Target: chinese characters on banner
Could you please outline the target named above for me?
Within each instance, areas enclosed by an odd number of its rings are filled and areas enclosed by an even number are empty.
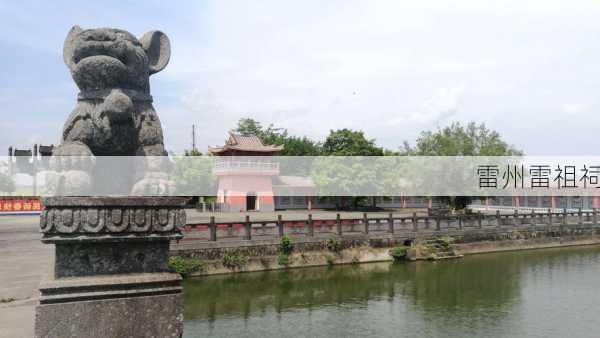
[[[526,167],[523,165],[507,165],[503,167],[496,165],[479,165],[477,171],[479,179],[479,188],[507,189],[508,188],[529,188],[534,189],[538,188],[547,189],[551,188],[555,189],[572,188],[600,188],[598,181],[600,174],[600,165],[592,166],[584,165],[580,169],[573,165],[557,166],[553,168],[549,165],[533,165]]]

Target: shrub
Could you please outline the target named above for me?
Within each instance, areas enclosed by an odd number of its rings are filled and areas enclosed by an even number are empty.
[[[192,257],[173,256],[169,258],[169,267],[174,271],[180,274],[182,277],[186,277],[195,272],[203,269],[204,265],[202,261],[196,258]]]
[[[408,249],[411,247],[403,245],[402,245],[394,247],[390,252],[391,257],[392,256],[394,260],[402,260],[406,258]]]
[[[447,247],[455,240],[451,237],[449,236],[443,236],[439,238],[438,241],[442,246]]]
[[[280,249],[282,253],[286,255],[290,255],[291,254],[293,250],[293,246],[292,241],[290,237],[286,235],[284,235],[281,239]]]
[[[222,261],[223,266],[224,266],[229,269],[234,271],[242,267],[247,264],[247,257],[237,254],[227,254],[223,256]]]
[[[332,238],[327,240],[326,245],[329,251],[338,253],[337,252],[341,251],[342,247],[341,242],[338,240],[334,238]]]
[[[283,266],[289,266],[290,262],[289,261],[289,256],[283,253],[280,253],[277,257],[277,261],[278,265]]]

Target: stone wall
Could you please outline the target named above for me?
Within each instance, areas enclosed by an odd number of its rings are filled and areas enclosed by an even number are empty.
[[[280,252],[280,239],[270,239],[245,241],[211,242],[198,243],[194,248],[187,244],[173,244],[171,248],[171,256],[194,257],[204,262],[204,268],[195,275],[203,275],[223,273],[254,271],[323,265],[372,262],[393,260],[388,251],[395,246],[405,244],[418,246],[422,242],[435,238],[446,237],[451,239],[453,249],[459,254],[472,254],[499,251],[529,249],[576,245],[600,244],[600,227],[594,224],[576,224],[565,224],[493,227],[480,229],[475,228],[461,229],[452,229],[447,231],[409,232],[389,234],[371,233],[349,236],[332,236],[316,238],[296,237],[291,236],[294,247],[293,254],[289,256],[290,263],[286,265],[278,264],[277,257]],[[223,266],[222,261],[225,255],[234,255],[245,258],[246,262],[241,268],[231,269]],[[333,252],[328,246],[328,239],[335,239],[339,244],[339,251]]]

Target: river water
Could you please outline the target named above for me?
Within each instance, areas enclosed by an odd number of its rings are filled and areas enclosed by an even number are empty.
[[[426,261],[409,263],[377,263],[205,277],[184,281],[185,308],[185,336],[246,337],[340,337],[348,336],[391,337],[600,337],[600,246],[590,246],[487,254],[470,256],[461,259],[431,262]]]

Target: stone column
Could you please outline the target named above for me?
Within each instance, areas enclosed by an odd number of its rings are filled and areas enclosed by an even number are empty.
[[[40,222],[43,243],[55,245],[55,262],[52,273],[40,285],[40,300],[36,310],[35,337],[181,337],[183,330],[183,311],[180,275],[170,272],[168,266],[169,242],[181,238],[180,228],[185,224],[184,198],[172,197],[54,197],[43,199],[44,209],[41,215]]]

